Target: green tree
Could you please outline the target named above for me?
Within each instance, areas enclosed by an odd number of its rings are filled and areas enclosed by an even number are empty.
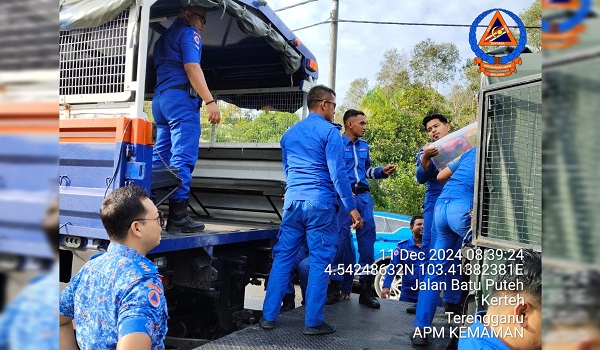
[[[519,14],[519,17],[523,22],[526,27],[541,27],[541,21],[542,11],[541,0],[535,0],[533,4],[530,7]],[[541,28],[527,28],[527,45],[535,51],[540,51],[542,43],[542,32]],[[518,33],[515,33],[515,39],[518,40]]]
[[[376,81],[378,86],[390,91],[407,87],[410,83],[409,74],[409,58],[407,52],[392,48],[394,49],[389,49],[384,52],[384,56],[380,64],[380,69],[376,76]]]
[[[368,128],[365,137],[371,148],[371,159],[374,166],[390,164],[397,164],[397,172],[386,180],[372,181],[372,193],[376,209],[412,215],[420,213],[423,200],[425,188],[416,181],[415,174],[415,155],[419,148],[427,142],[427,135],[422,132],[421,119],[431,110],[446,112],[444,108],[444,97],[433,89],[414,84],[406,88],[393,91],[377,86],[368,92],[363,101],[363,109],[368,117]]]
[[[344,98],[343,102],[337,109],[334,118],[334,122],[342,124],[343,120],[343,115],[347,109],[361,109],[361,104],[364,97],[368,89],[368,78],[359,78],[353,80],[350,84],[350,86]]]
[[[455,44],[446,42],[441,43],[437,43],[428,37],[427,39],[416,44],[413,48],[412,57],[409,63],[410,68],[415,80],[430,88],[437,88],[438,84],[451,81],[455,76],[459,59],[459,52]]]

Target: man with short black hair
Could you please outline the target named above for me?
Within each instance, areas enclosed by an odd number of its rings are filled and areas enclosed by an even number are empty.
[[[508,255],[510,260],[506,261],[499,270],[508,272],[497,276],[490,297],[486,300],[493,300],[486,311],[477,312],[476,321],[468,330],[464,332],[459,341],[458,349],[465,350],[495,349],[500,350],[522,349],[535,350],[542,350],[542,263],[541,254],[530,249],[521,249]]]
[[[167,331],[167,310],[162,283],[156,265],[144,256],[160,243],[163,220],[162,214],[150,199],[143,188],[136,186],[125,186],[115,190],[104,199],[100,211],[100,217],[111,242],[106,253],[96,255],[75,275],[60,296],[61,349],[76,349],[78,344],[81,349],[107,349],[116,347],[121,350],[134,349],[164,349],[163,341]],[[76,340],[73,332],[73,319],[76,325]]]
[[[349,212],[353,227],[362,228],[362,219],[357,210],[348,179],[344,169],[343,148],[338,126],[332,123],[336,107],[335,92],[326,86],[318,85],[310,89],[307,98],[307,102],[310,113],[306,118],[293,126],[282,136],[281,142],[283,168],[286,178],[286,189],[282,222],[280,226],[279,239],[273,249],[273,264],[270,273],[260,326],[264,329],[272,329],[279,315],[281,304],[289,282],[289,276],[298,252],[305,239],[309,249],[310,269],[306,291],[306,310],[304,335],[328,334],[335,332],[335,327],[328,325],[324,320],[324,309],[328,276],[325,271],[331,264],[335,256],[338,242],[338,228],[336,216],[338,210]],[[338,195],[343,205],[343,209],[338,207]]]
[[[402,282],[399,300],[414,304],[406,307],[406,313],[415,314],[419,294],[418,285],[421,265],[427,261],[422,247],[423,219],[423,215],[415,215],[410,222],[410,227],[412,234],[411,238],[400,241],[395,249],[384,279],[383,288],[381,292],[383,298],[389,297],[391,284],[397,274],[402,274]]]
[[[202,44],[201,31],[205,28],[207,14],[205,8],[198,6],[190,6],[182,9],[172,25],[163,33],[154,45],[154,62],[157,74],[157,82],[152,103],[152,114],[157,126],[156,142],[153,151],[153,167],[159,168],[167,166],[177,168],[181,186],[169,198],[169,212],[166,230],[173,233],[192,233],[202,231],[206,225],[192,219],[187,211],[192,173],[197,161],[201,128],[199,111],[203,100],[208,114],[208,121],[213,124],[219,123],[221,118],[219,108],[208,87],[201,65]]]
[[[368,143],[363,139],[367,125],[365,113],[359,110],[350,109],[345,112],[343,117],[344,131],[342,138],[344,149],[345,168],[354,194],[356,198],[357,208],[364,221],[363,227],[356,230],[357,247],[359,256],[358,261],[361,271],[358,271],[361,288],[360,289],[359,303],[374,309],[380,309],[380,304],[372,292],[375,277],[371,273],[374,262],[374,245],[376,238],[376,228],[373,213],[373,200],[369,192],[369,184],[368,179],[379,179],[386,178],[395,172],[397,166],[391,165],[376,167],[371,166],[370,152]],[[338,215],[338,222],[340,226],[342,242],[339,255],[339,263],[344,263],[340,258],[346,254],[351,255],[351,244],[350,219],[347,213],[341,211]],[[337,275],[332,275],[333,280],[330,289],[336,288],[343,276]]]

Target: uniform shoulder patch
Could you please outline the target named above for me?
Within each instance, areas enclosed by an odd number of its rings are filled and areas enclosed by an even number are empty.
[[[158,271],[155,265],[142,260],[140,261],[136,261],[135,260],[134,265],[143,275],[152,274],[158,274]]]

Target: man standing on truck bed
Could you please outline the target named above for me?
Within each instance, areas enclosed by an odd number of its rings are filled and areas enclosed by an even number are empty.
[[[441,193],[444,186],[437,178],[439,170],[431,159],[439,154],[438,148],[432,147],[428,143],[419,150],[416,157],[416,163],[417,167],[416,174],[417,181],[421,184],[426,184],[425,200],[423,206],[424,225],[423,229],[422,248],[426,255],[428,260],[431,252],[435,245],[437,234],[434,222],[434,211],[437,200]],[[434,142],[448,135],[450,130],[450,125],[447,118],[442,114],[434,113],[428,115],[423,118],[422,123],[428,134],[430,141]],[[449,290],[442,295],[446,312],[454,312],[459,310],[460,295],[460,291],[451,291]],[[453,277],[449,275],[448,282],[450,284]]]
[[[60,335],[61,349],[117,349],[124,350],[132,349],[164,350],[163,342],[167,332],[167,307],[162,284],[157,268],[145,255],[160,243],[163,221],[162,214],[148,197],[144,189],[138,186],[124,186],[115,190],[104,199],[100,211],[100,217],[111,242],[106,252],[92,257],[71,280],[60,296]],[[76,324],[76,339],[73,330],[73,319]]]
[[[360,292],[359,303],[374,309],[380,309],[380,304],[371,291],[375,277],[371,273],[374,262],[374,246],[376,239],[376,228],[373,213],[373,200],[369,192],[369,183],[367,179],[379,179],[386,178],[391,174],[395,172],[396,166],[390,165],[375,167],[371,167],[369,144],[362,138],[365,134],[367,123],[364,112],[350,108],[343,115],[344,130],[343,139],[345,169],[356,199],[357,208],[364,221],[363,227],[356,230],[356,234],[359,258],[358,264],[362,270],[354,272],[359,274],[360,286]],[[351,247],[350,231],[351,217],[346,213],[340,211],[338,220],[341,232],[340,237],[344,237],[344,246],[339,248],[348,251]],[[340,282],[332,280],[332,285],[335,286]],[[335,279],[340,277],[331,276]]]
[[[200,63],[202,48],[202,41],[199,32],[204,29],[206,22],[206,11],[203,7],[193,6],[183,9],[173,23],[157,41],[154,48],[154,58],[157,74],[157,83],[152,104],[152,113],[157,126],[157,137],[153,157],[153,167],[162,167],[171,166],[178,169],[178,175],[182,181],[181,187],[172,194],[169,203],[169,214],[166,229],[170,232],[194,232],[203,231],[205,224],[192,220],[187,211],[192,173],[197,160],[201,129],[199,112],[201,101],[205,101],[209,121],[213,124],[219,123],[221,118],[219,108],[208,88]]]
[[[303,120],[291,127],[282,137],[280,143],[282,151],[282,161],[287,185],[284,203],[284,211],[279,233],[279,239],[273,249],[273,264],[270,273],[260,326],[264,329],[272,329],[278,317],[282,301],[287,288],[291,269],[300,246],[305,238],[309,247],[310,270],[306,294],[306,310],[304,335],[326,334],[335,332],[335,328],[324,322],[324,310],[328,277],[326,270],[333,260],[336,253],[338,238],[338,227],[336,216],[338,210],[347,210],[352,218],[352,226],[358,229],[363,223],[355,203],[344,165],[342,143],[339,126],[332,123],[336,104],[334,90],[319,84],[310,90],[307,97],[307,103],[310,114]],[[338,208],[338,199],[336,195],[340,197],[345,208]]]
[[[438,236],[433,250],[438,253],[430,255],[429,264],[432,268],[426,268],[426,275],[420,285],[424,286],[419,292],[416,314],[416,328],[411,339],[413,344],[421,346],[427,345],[428,341],[423,330],[431,325],[434,317],[441,288],[445,296],[449,292],[457,293],[459,298],[456,309],[451,311],[455,313],[462,313],[462,307],[460,307],[460,289],[457,291],[452,289],[453,284],[446,281],[450,271],[450,266],[460,262],[460,257],[457,253],[461,248],[463,240],[471,227],[471,211],[473,206],[476,154],[476,147],[466,152],[457,160],[450,163],[447,167],[440,171],[437,177],[438,181],[445,184],[435,206],[435,226]]]

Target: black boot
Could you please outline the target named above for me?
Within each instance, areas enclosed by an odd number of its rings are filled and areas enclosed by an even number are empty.
[[[359,303],[365,305],[370,308],[375,309],[380,309],[380,304],[373,294],[372,289],[374,279],[373,276],[367,276],[360,281],[361,288],[359,299]]]
[[[188,200],[177,200],[169,199],[169,214],[166,227],[166,230],[172,233],[192,233],[199,232],[204,230],[205,226],[202,222],[198,222],[194,220],[188,215],[187,208],[188,204]]]
[[[327,288],[327,298],[325,303],[326,305],[330,305],[334,304],[338,301],[340,300],[340,296],[341,294],[339,286],[339,281],[335,281],[331,280]]]
[[[291,310],[295,308],[295,294],[286,294],[283,299],[282,305],[280,309],[280,312],[285,312]]]

